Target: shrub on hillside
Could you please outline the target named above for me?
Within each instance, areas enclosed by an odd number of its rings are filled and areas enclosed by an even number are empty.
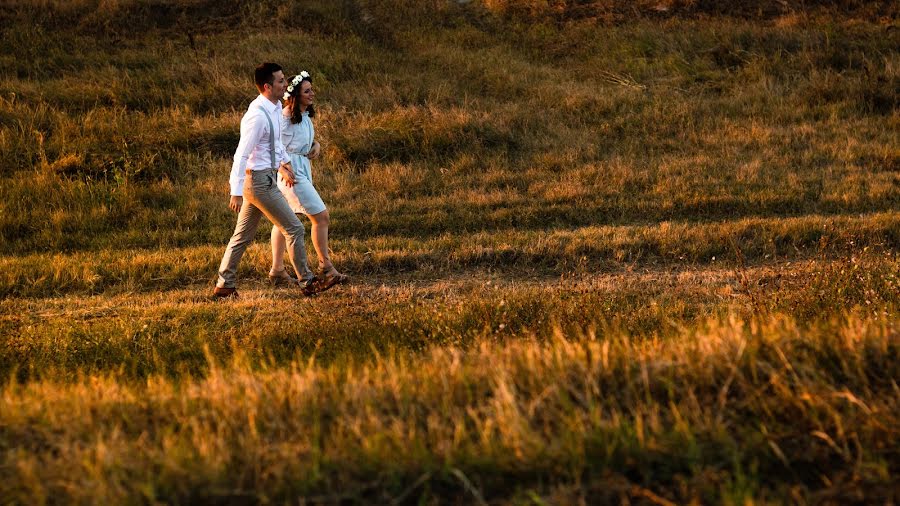
[[[113,32],[124,35],[153,28],[167,28],[195,26],[198,19],[204,19],[204,26],[212,19],[233,17],[246,11],[251,2],[239,0],[116,0],[112,1],[96,0],[7,0],[0,9],[0,22],[7,25],[26,23],[59,30],[75,28],[84,31]]]
[[[349,28],[363,36],[389,43],[394,29],[419,29],[423,24],[440,25],[481,18],[485,12],[502,17],[537,21],[549,19],[557,22],[582,19],[618,22],[647,17],[656,18],[710,16],[733,16],[747,18],[768,18],[801,12],[826,11],[875,19],[896,19],[900,13],[897,3],[886,0],[742,0],[734,1],[712,0],[471,0],[317,0],[293,3],[273,0],[6,0],[0,8],[0,26],[33,25],[55,30],[75,29],[92,33],[109,33],[122,37],[157,29],[195,32],[214,31],[241,25],[257,26],[268,13],[286,25],[303,18],[315,30],[327,33],[345,32]]]
[[[612,22],[619,22],[635,18],[650,17],[732,16],[747,18],[767,18],[800,12],[819,10],[858,15],[874,18],[897,18],[898,8],[894,2],[884,1],[843,0],[741,0],[735,1],[713,0],[604,0],[600,1],[588,0],[482,0],[484,7],[492,13],[508,18],[521,18],[534,20],[550,18],[555,21],[563,21],[589,18]]]

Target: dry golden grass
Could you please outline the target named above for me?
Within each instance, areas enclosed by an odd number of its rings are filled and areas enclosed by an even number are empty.
[[[117,502],[279,502],[299,496],[318,501],[388,502],[405,499],[500,502],[529,495],[554,502],[636,500],[648,494],[681,502],[772,500],[784,494],[803,502],[891,501],[897,431],[898,330],[893,320],[851,316],[806,329],[783,317],[747,323],[735,319],[708,323],[665,340],[639,339],[612,331],[557,334],[544,342],[483,340],[465,348],[443,347],[415,357],[389,352],[362,366],[320,366],[312,359],[285,367],[255,370],[237,358],[232,364],[214,365],[203,378],[177,381],[155,376],[142,384],[125,384],[114,376],[92,376],[72,382],[6,385],[0,398],[0,425],[6,442],[4,496],[15,501],[48,500],[76,503]]]
[[[229,0],[8,0],[0,8],[0,307],[0,503],[247,503],[284,502],[569,504],[574,503],[897,503],[898,350],[897,309],[900,305],[900,146],[900,58],[896,3],[841,1],[641,2],[362,0],[288,2]],[[266,244],[251,247],[240,270],[240,301],[210,301],[213,276],[235,218],[226,208],[227,178],[243,108],[254,96],[248,70],[261,59],[312,72],[319,92],[317,132],[326,152],[314,165],[315,180],[331,211],[333,257],[354,283],[311,300],[263,284],[269,261]]]

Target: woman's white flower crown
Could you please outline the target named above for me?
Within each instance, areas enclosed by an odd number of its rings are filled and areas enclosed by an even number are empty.
[[[287,89],[287,90],[283,96],[283,100],[287,100],[291,95],[295,88],[305,79],[311,77],[307,71],[301,71],[298,75],[293,78]]]

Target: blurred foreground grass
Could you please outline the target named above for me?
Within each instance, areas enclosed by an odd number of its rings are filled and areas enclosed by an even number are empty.
[[[446,501],[467,503],[548,501],[553,503],[667,500],[682,502],[794,502],[851,503],[894,499],[900,405],[897,387],[900,341],[895,319],[851,315],[808,327],[782,317],[745,322],[731,318],[677,331],[665,339],[643,339],[613,331],[556,332],[544,339],[479,340],[463,348],[447,345],[416,356],[394,352],[378,355],[365,366],[319,365],[310,360],[259,370],[240,358],[212,367],[202,378],[175,380],[156,375],[143,383],[122,382],[116,375],[87,376],[74,381],[6,385],[0,403],[3,483],[0,490],[7,499],[114,503],[283,502],[302,495],[314,502]]]

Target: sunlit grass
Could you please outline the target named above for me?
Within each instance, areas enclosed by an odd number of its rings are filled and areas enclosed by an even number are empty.
[[[601,2],[348,0],[297,2],[223,0],[8,0],[0,12],[0,207],[0,495],[13,503],[271,502],[442,503],[888,503],[897,495],[897,309],[900,305],[900,151],[897,146],[900,37],[892,2]],[[241,263],[238,300],[219,302],[210,297],[217,266],[235,220],[226,207],[228,175],[243,107],[255,96],[249,72],[262,59],[312,72],[318,93],[316,128],[325,153],[314,164],[314,180],[330,209],[332,258],[354,281],[312,300],[264,283],[268,269],[267,223]]]
[[[382,503],[406,494],[492,500],[530,491],[539,496],[553,489],[563,503],[580,497],[599,502],[654,493],[680,501],[771,500],[786,492],[779,483],[809,484],[820,491],[796,488],[794,498],[812,500],[823,496],[847,498],[889,493],[892,455],[888,442],[898,437],[896,384],[898,355],[896,323],[881,318],[850,316],[807,329],[784,317],[746,323],[735,320],[714,321],[665,339],[640,339],[612,330],[594,330],[500,343],[485,339],[463,349],[451,345],[414,357],[387,351],[363,366],[322,366],[309,359],[287,367],[257,370],[240,361],[212,366],[204,377],[177,382],[157,376],[144,383],[123,383],[115,376],[95,376],[67,383],[41,382],[3,387],[0,416],[5,448],[6,498],[64,497],[75,502],[157,500],[166,502],[227,500],[278,501],[301,495]]]

